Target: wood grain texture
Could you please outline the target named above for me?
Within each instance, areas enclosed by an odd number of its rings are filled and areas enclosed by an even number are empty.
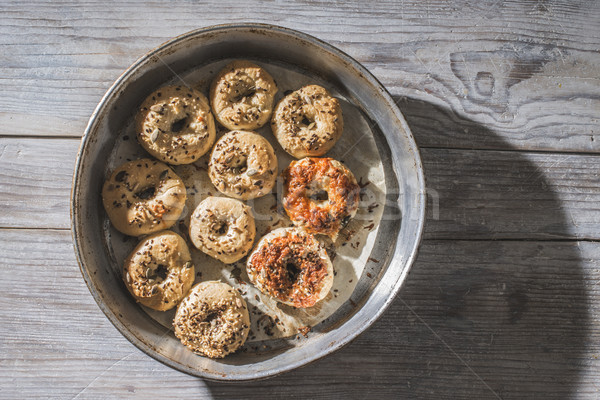
[[[429,202],[428,215],[425,238],[514,239],[537,239],[567,238],[599,239],[600,215],[597,206],[600,202],[600,157],[588,155],[531,153],[510,151],[486,151],[431,149],[423,149],[422,153],[425,165]]]
[[[557,154],[478,150],[433,149],[422,149],[427,180],[428,202],[426,238],[481,239],[600,239],[600,176],[600,157],[595,155]],[[69,229],[69,200],[73,166],[79,143],[78,139],[36,139],[0,138],[0,204],[6,212],[0,215],[0,227]]]
[[[145,53],[168,39],[193,29],[214,24],[250,21],[278,24],[309,33],[340,47],[371,70],[396,97],[412,127],[421,133],[417,138],[421,146],[472,148],[526,149],[600,152],[600,142],[597,127],[597,111],[600,107],[600,81],[596,67],[600,60],[600,3],[592,1],[460,1],[449,3],[442,1],[327,2],[323,1],[280,2],[236,1],[228,0],[208,3],[131,1],[125,3],[85,2],[41,3],[3,2],[0,29],[3,47],[0,107],[0,124],[3,135],[80,136],[91,113],[104,92],[125,68]],[[440,110],[432,116],[428,111],[431,106]]]
[[[0,206],[3,211],[0,215],[0,226],[9,227],[70,228],[69,210],[70,204],[70,190],[75,162],[80,140],[66,139],[43,140],[10,138],[0,138]]]
[[[0,328],[0,379],[3,398],[92,398],[179,397],[270,399],[285,398],[363,398],[376,395],[380,398],[449,398],[462,399],[513,398],[552,398],[595,397],[600,362],[594,355],[600,353],[600,320],[594,310],[600,282],[600,244],[587,242],[457,241],[425,241],[405,286],[392,306],[376,324],[346,348],[316,363],[267,381],[229,385],[207,382],[175,371],[147,357],[126,341],[110,324],[97,307],[84,284],[74,258],[70,235],[67,231],[37,230],[0,230],[1,268],[12,280],[0,280],[1,301]]]

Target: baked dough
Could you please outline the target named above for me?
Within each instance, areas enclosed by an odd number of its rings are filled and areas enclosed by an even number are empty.
[[[261,239],[247,260],[247,273],[252,283],[263,293],[272,297],[279,302],[299,308],[311,307],[326,297],[332,287],[334,278],[333,267],[325,249],[314,236],[301,229],[295,228],[279,228],[269,233]]]
[[[239,200],[221,197],[208,197],[201,202],[194,211],[190,220],[190,238],[194,246],[210,256],[228,264],[236,262],[248,253],[252,247],[256,232],[254,219],[251,208]]]
[[[305,158],[298,161],[292,161],[289,166],[282,174],[284,180],[283,193],[283,205],[289,217],[296,226],[302,227],[311,233],[328,235],[335,240],[339,231],[356,215],[360,198],[360,187],[351,171],[338,161],[330,158]]]
[[[259,66],[248,61],[238,60],[227,65],[218,73],[212,83],[210,91],[211,104],[217,120],[220,124],[231,130],[252,130],[260,128],[268,122],[273,108],[275,94],[277,93],[277,86],[269,73]]]
[[[296,158],[301,158],[309,156],[321,156],[331,149],[342,134],[343,128],[343,121],[342,112],[339,101],[330,95],[326,89],[317,85],[309,85],[289,94],[280,101],[275,108],[271,124],[272,131],[284,150]]]
[[[182,180],[164,163],[149,159],[140,159],[123,164],[114,170],[103,186],[102,194],[103,204],[111,222],[117,230],[127,235],[138,236],[166,229],[174,225],[181,215],[186,201],[186,189]]]
[[[147,152],[162,161],[175,165],[192,163],[209,151],[215,140],[216,134],[215,124],[208,101],[202,93],[184,86],[167,86],[157,90],[147,97],[141,106],[136,119],[136,129],[138,141]]]
[[[208,174],[214,186],[222,193],[228,196],[243,200],[260,197],[270,192],[274,185],[277,177],[277,159],[270,143],[262,136],[254,132],[238,131],[231,131],[219,139],[213,149],[209,163]]]
[[[244,344],[248,334],[250,324],[249,315],[246,303],[238,291],[229,285],[218,281],[207,281],[195,285],[184,300],[180,304],[177,310],[173,324],[175,329],[175,334],[183,344],[196,353],[212,358],[221,358],[235,351]]]
[[[123,279],[129,291],[138,302],[150,308],[160,311],[168,310],[177,305],[190,289],[195,279],[195,273],[188,247],[184,239],[174,232],[167,230],[152,234],[141,241],[125,260],[123,268]]]

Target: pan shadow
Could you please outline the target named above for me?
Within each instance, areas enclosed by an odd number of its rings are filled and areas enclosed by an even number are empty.
[[[418,257],[400,294],[379,321],[345,348],[307,366],[268,380],[234,385],[203,381],[215,398],[232,398],[244,390],[247,398],[367,398],[375,394],[381,398],[462,398],[466,399],[521,398],[568,398],[574,395],[581,368],[589,318],[586,311],[587,296],[584,284],[584,264],[577,243],[558,239],[568,237],[570,224],[558,198],[533,161],[523,152],[485,150],[481,151],[422,148],[422,154],[430,197],[425,236]],[[493,131],[429,103],[404,98],[397,99],[417,141],[437,136],[436,127],[423,122],[426,115],[441,122],[447,136],[467,130],[490,138],[486,142],[510,149]],[[528,226],[542,229],[533,236]]]

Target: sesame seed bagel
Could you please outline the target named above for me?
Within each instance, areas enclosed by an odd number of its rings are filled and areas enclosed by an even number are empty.
[[[283,198],[283,205],[289,217],[296,226],[302,227],[311,233],[328,235],[335,239],[338,233],[356,213],[358,208],[360,187],[351,171],[338,161],[330,158],[306,158],[291,162],[289,166],[282,174],[284,179]]]
[[[178,307],[173,323],[175,330],[175,334],[185,346],[196,353],[212,358],[221,358],[235,351],[243,345],[248,335],[250,323],[247,306],[245,301],[237,290],[227,284],[216,281],[207,281],[195,285]]]
[[[328,91],[319,85],[308,85],[284,97],[275,108],[271,124],[272,131],[284,150],[296,158],[301,158],[309,156],[321,156],[331,149],[342,134],[343,128],[342,112],[339,101],[330,95]]]
[[[222,193],[228,196],[243,200],[260,197],[270,192],[274,185],[277,177],[277,159],[270,143],[260,135],[253,132],[239,131],[231,131],[219,139],[213,149],[208,167],[208,174],[214,186]]]
[[[229,264],[237,261],[247,254],[253,244],[256,232],[254,218],[250,207],[238,200],[224,197],[208,197],[201,202],[194,211],[190,220],[190,238],[195,247],[212,257]]]
[[[184,86],[169,86],[158,89],[145,99],[136,118],[136,130],[139,143],[153,156],[165,162],[176,165],[192,163],[209,151],[215,140],[216,132],[214,120],[210,110],[208,101],[202,93]]]
[[[103,205],[113,226],[119,231],[129,236],[140,236],[169,228],[178,220],[183,210],[186,199],[186,189],[182,180],[164,163],[149,159],[140,159],[123,164],[113,171],[109,178],[104,183],[102,193]]]
[[[273,108],[274,97],[277,92],[277,86],[269,73],[259,66],[248,61],[238,60],[227,65],[218,73],[212,83],[210,91],[211,104],[217,121],[230,130],[240,129],[245,130],[252,130],[260,128],[268,122]]]
[[[326,297],[332,287],[334,278],[333,267],[324,247],[318,242],[314,236],[301,229],[295,228],[280,228],[271,232],[262,238],[248,258],[247,265],[247,272],[251,282],[263,293],[272,297],[279,302],[299,308],[311,307]]]
[[[123,271],[123,279],[129,291],[138,302],[150,308],[160,311],[168,310],[174,307],[189,291],[194,281],[195,273],[188,247],[182,237],[169,230],[155,233],[143,239],[129,255],[124,262]]]

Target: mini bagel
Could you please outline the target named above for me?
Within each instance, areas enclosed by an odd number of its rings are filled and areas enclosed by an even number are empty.
[[[294,225],[302,227],[312,233],[328,235],[335,239],[338,233],[356,213],[358,208],[360,187],[351,171],[338,161],[330,158],[305,158],[298,161],[291,162],[289,167],[282,173],[284,179],[283,198],[283,206]]]
[[[114,170],[103,186],[102,194],[103,204],[111,222],[116,229],[127,235],[138,236],[166,229],[175,224],[183,210],[186,198],[186,189],[182,180],[164,163],[149,159],[140,159],[123,164]]]
[[[232,263],[237,261],[247,254],[253,244],[256,230],[254,218],[250,207],[238,200],[221,197],[208,197],[201,202],[194,211],[190,220],[190,238],[195,247],[212,257],[226,263]]]
[[[260,128],[268,122],[273,108],[274,98],[277,91],[277,86],[269,73],[259,66],[248,61],[238,60],[227,65],[218,73],[212,83],[210,91],[211,104],[217,121],[230,130],[252,130]]]
[[[253,132],[239,131],[233,131],[226,134],[218,140],[213,149],[208,167],[208,174],[214,186],[222,193],[228,196],[243,200],[260,197],[270,192],[274,185],[277,177],[277,159],[270,143],[260,135]]]
[[[343,121],[342,112],[339,101],[330,95],[328,91],[319,85],[309,85],[293,92],[282,99],[275,108],[271,123],[272,131],[284,150],[296,158],[301,158],[309,156],[321,156],[331,149],[341,136],[343,129]]]
[[[129,255],[124,262],[123,273],[123,279],[129,291],[138,302],[150,308],[160,311],[168,310],[177,305],[190,289],[195,279],[195,273],[188,247],[182,237],[169,230],[155,233],[143,239]]]
[[[311,307],[326,297],[332,287],[334,276],[332,264],[323,246],[310,234],[301,229],[295,228],[280,228],[271,232],[262,238],[248,258],[247,265],[247,272],[251,282],[263,293],[272,297],[279,302],[299,308]]]
[[[185,346],[196,353],[212,358],[221,358],[235,351],[243,345],[248,335],[250,323],[248,309],[245,301],[236,289],[227,284],[216,281],[208,281],[196,284],[178,307],[173,323],[175,330],[175,334]]]
[[[193,162],[209,151],[215,140],[216,134],[215,124],[208,101],[202,93],[184,86],[169,86],[158,89],[145,99],[136,118],[136,130],[139,143],[153,156],[169,164],[188,164]]]

